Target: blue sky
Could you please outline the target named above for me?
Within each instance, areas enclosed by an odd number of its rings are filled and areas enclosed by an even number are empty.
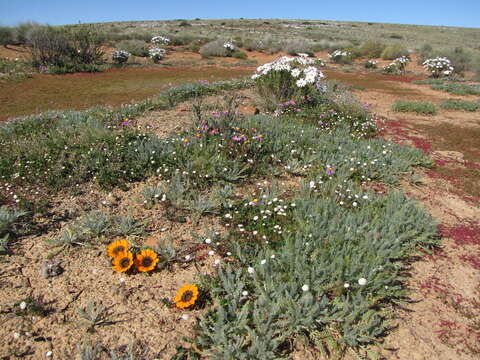
[[[336,0],[291,0],[287,1],[269,0],[212,1],[206,0],[140,0],[134,1],[106,0],[0,0],[0,25],[14,25],[20,22],[30,20],[53,25],[94,22],[138,20],[188,19],[198,18],[208,19],[231,18],[269,18],[343,20],[381,22],[411,24],[480,27],[480,0]]]

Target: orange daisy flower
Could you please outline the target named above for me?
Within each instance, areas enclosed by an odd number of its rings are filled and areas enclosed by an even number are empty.
[[[186,284],[180,288],[174,299],[174,301],[177,307],[181,309],[187,308],[195,304],[196,300],[198,299],[199,291],[197,286],[193,284]]]
[[[133,264],[133,255],[130,251],[126,250],[119,253],[114,257],[113,262],[113,269],[119,272],[125,272],[130,269]]]
[[[123,240],[118,240],[113,242],[108,245],[107,249],[107,253],[109,257],[115,258],[119,253],[123,252],[128,251],[128,249],[129,245],[127,240],[121,239]]]
[[[140,250],[142,251],[140,253],[136,255],[135,263],[135,267],[140,271],[143,272],[147,272],[153,270],[156,266],[159,261],[157,254],[152,250],[148,249],[144,250]]]

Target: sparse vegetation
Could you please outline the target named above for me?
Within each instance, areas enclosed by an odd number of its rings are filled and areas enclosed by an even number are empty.
[[[397,100],[392,106],[392,110],[399,112],[414,112],[421,115],[435,115],[437,112],[435,105],[429,102],[422,102],[403,100]]]
[[[443,109],[452,110],[460,110],[472,112],[476,111],[480,109],[480,104],[474,102],[461,100],[451,99],[441,102],[440,105]]]

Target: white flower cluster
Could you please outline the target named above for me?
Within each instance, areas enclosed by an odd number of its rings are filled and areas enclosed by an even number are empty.
[[[122,50],[117,50],[113,52],[112,56],[112,60],[117,63],[123,63],[127,62],[131,54],[129,52]]]
[[[375,60],[369,60],[366,62],[372,65],[376,65],[379,63]]]
[[[229,51],[234,51],[235,49],[235,45],[233,43],[229,42],[225,42],[223,46],[223,47]]]
[[[449,59],[444,57],[436,57],[438,58],[433,58],[425,60],[423,63],[424,66],[427,71],[431,72],[434,77],[439,77],[443,75],[447,76],[453,73],[454,69]]]
[[[166,50],[161,48],[155,47],[149,49],[149,57],[155,62],[160,60],[164,58],[166,54]]]
[[[401,56],[403,57],[396,58],[393,62],[401,65],[405,65],[409,62],[409,58],[405,56]]]
[[[170,39],[167,38],[163,36],[153,36],[151,40],[152,43],[158,45],[168,45],[170,43]]]
[[[330,59],[335,60],[344,57],[348,57],[352,54],[351,53],[347,51],[335,50],[334,52],[328,55]]]
[[[310,66],[317,60],[304,56],[294,57],[285,56],[278,59],[273,62],[267,63],[257,68],[257,71],[251,78],[255,80],[272,72],[278,71],[279,72],[288,72],[296,80],[295,83],[297,87],[304,87],[309,84],[313,84],[326,76],[314,66]]]

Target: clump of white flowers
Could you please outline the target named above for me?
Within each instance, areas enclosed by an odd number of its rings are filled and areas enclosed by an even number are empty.
[[[449,76],[453,73],[454,69],[449,59],[444,57],[438,57],[434,58],[428,59],[422,63],[427,71],[431,72],[433,77]]]
[[[127,62],[131,54],[129,52],[122,50],[115,50],[112,55],[112,59],[115,63],[120,64]]]
[[[167,38],[163,36],[154,36],[153,38],[152,36],[151,42],[156,45],[166,45],[170,44],[170,39]]]
[[[351,53],[347,51],[337,50],[334,51],[334,52],[328,55],[331,60],[336,63],[340,63],[345,62],[345,61],[350,59],[351,57]]]
[[[395,63],[391,63],[383,67],[382,72],[386,74],[391,74],[398,73],[399,71]]]
[[[403,56],[393,60],[393,62],[387,65],[382,69],[383,73],[390,74],[397,74],[404,73],[407,65],[410,60],[407,56]]]
[[[231,52],[235,51],[235,45],[231,42],[228,41],[224,43],[223,46],[227,51]]]
[[[316,65],[316,59],[303,56],[297,57],[284,56],[274,61],[258,67],[255,74],[251,77],[255,82],[256,89],[265,101],[266,106],[271,113],[276,113],[279,109],[279,103],[288,108],[296,107],[309,96],[316,93],[322,89],[322,79],[326,76],[320,71]],[[280,110],[285,111],[286,107]]]
[[[378,62],[376,60],[370,59],[371,60],[367,60],[364,64],[364,67],[367,69],[373,69],[377,68],[377,66]]]
[[[251,78],[255,80],[258,79],[263,79],[271,76],[275,76],[275,74],[286,77],[291,79],[298,88],[302,88],[308,85],[318,83],[316,82],[325,77],[323,73],[314,66],[312,66],[316,60],[305,56],[293,57],[284,56],[274,61],[258,67],[256,73]]]
[[[406,66],[410,60],[408,57],[404,56],[397,58],[392,62],[397,66],[398,70],[403,71],[405,70]]]
[[[155,47],[149,49],[149,58],[153,60],[155,63],[161,60],[165,57],[166,53],[166,50],[161,48]]]

